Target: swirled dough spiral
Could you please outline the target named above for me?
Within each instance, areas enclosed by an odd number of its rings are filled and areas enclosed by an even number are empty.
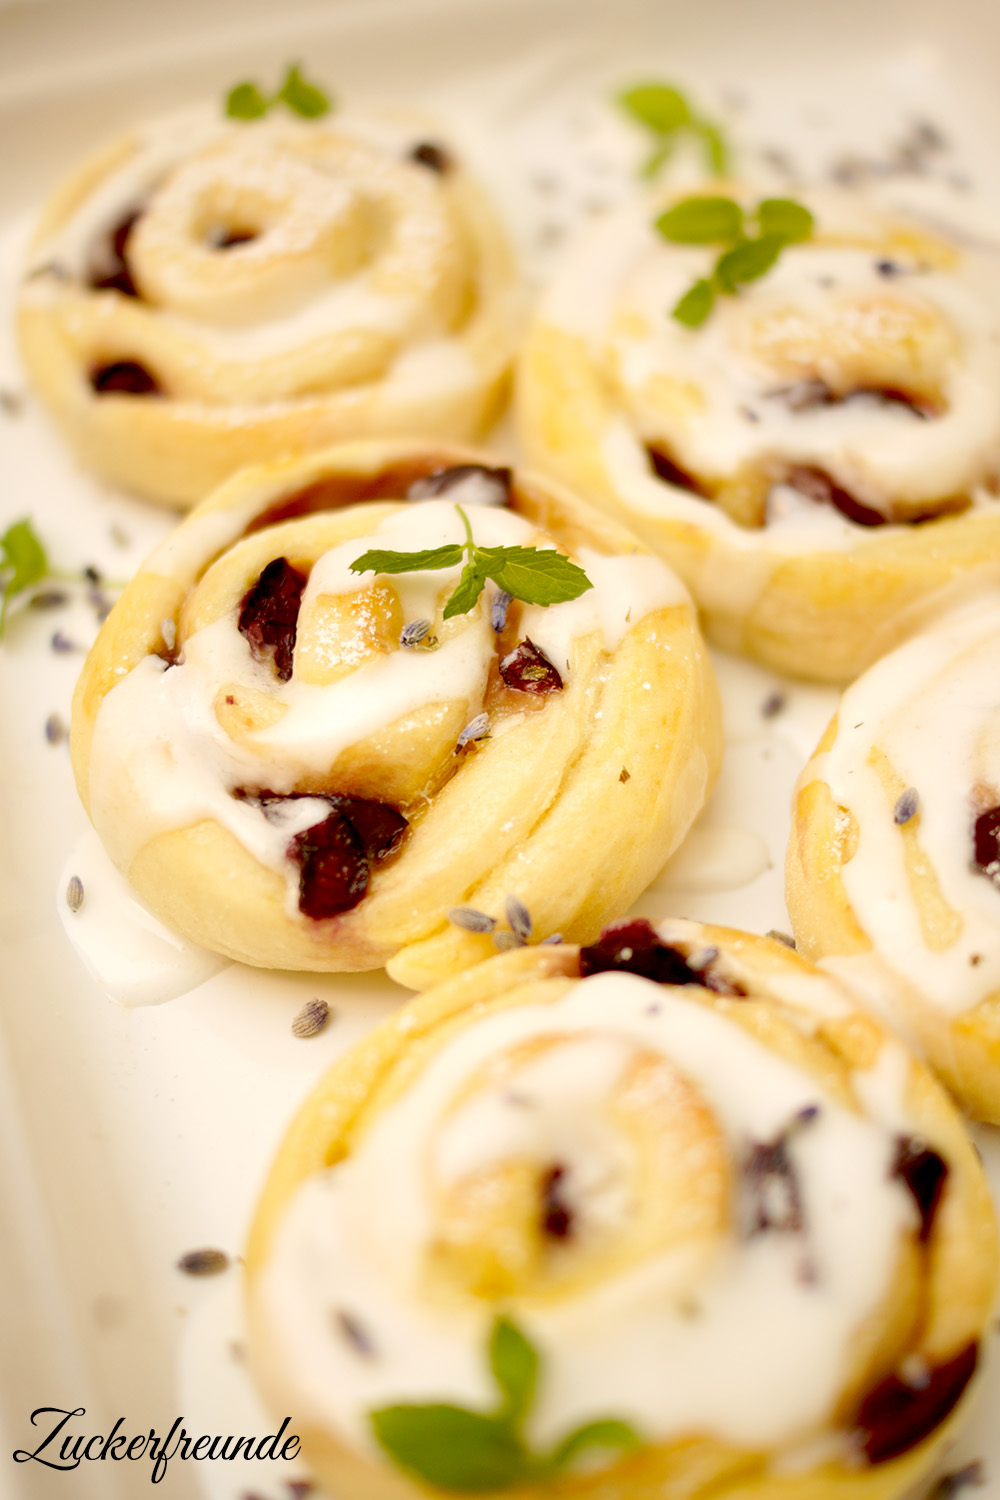
[[[125,488],[171,505],[188,506],[245,465],[311,452],[349,438],[419,434],[428,438],[474,438],[494,413],[516,335],[514,272],[506,238],[487,201],[451,149],[430,152],[411,121],[351,119],[303,123],[287,118],[235,123],[199,115],[176,117],[121,141],[82,167],[49,203],[36,237],[20,302],[19,335],[30,377],[84,463]]]
[[[1000,828],[1000,716],[996,686],[1000,676],[1000,604],[995,594],[959,610],[885,657],[852,685],[798,784],[787,866],[789,908],[798,940],[810,957],[824,959],[914,1038],[961,1101],[978,1117],[1000,1124],[1000,862],[995,832]]]
[[[924,1473],[951,1437],[979,1359],[997,1278],[996,1228],[984,1174],[949,1099],[895,1038],[853,1005],[846,992],[780,943],[689,922],[620,922],[589,949],[539,949],[501,956],[420,997],[334,1066],[290,1126],[259,1203],[247,1255],[252,1367],[277,1410],[290,1415],[313,1467],[332,1493],[384,1500],[443,1494],[390,1464],[373,1437],[372,1411],[438,1401],[486,1412],[496,1404],[484,1353],[493,1316],[502,1310],[538,1349],[542,1364],[525,1436],[543,1454],[578,1424],[605,1419],[628,1422],[642,1441],[637,1451],[515,1491],[534,1500],[552,1494],[635,1500],[684,1495],[685,1500],[889,1500]]]
[[[471,450],[362,443],[237,476],[198,509],[153,553],[118,602],[87,661],[76,693],[71,744],[79,792],[111,857],[156,914],[206,947],[261,966],[324,970],[388,969],[416,989],[493,951],[492,920],[510,941],[529,919],[505,917],[510,895],[528,909],[535,941],[548,935],[589,936],[637,896],[681,838],[709,793],[721,754],[717,693],[690,601],[678,580],[629,535],[548,483],[510,474]],[[594,585],[576,600],[546,607],[504,603],[491,583],[471,611],[444,621],[441,610],[458,582],[459,567],[386,576],[350,572],[349,564],[372,547],[413,552],[464,541],[459,501],[480,544],[568,550]],[[486,915],[485,931],[449,925],[447,912],[464,905]]]
[[[545,297],[522,353],[518,424],[530,458],[633,526],[682,573],[718,642],[792,674],[833,682],[850,679],[913,628],[913,616],[949,585],[1000,559],[1000,247],[842,195],[808,193],[816,228],[811,240],[785,247],[772,270],[733,296],[720,296],[703,326],[688,329],[670,315],[683,293],[713,266],[720,248],[669,244],[653,226],[664,200],[630,205],[607,219],[569,258]],[[748,211],[756,199],[739,189]]]

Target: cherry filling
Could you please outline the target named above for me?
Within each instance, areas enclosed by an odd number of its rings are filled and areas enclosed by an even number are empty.
[[[709,490],[699,479],[679,465],[664,448],[653,445],[647,445],[646,450],[651,467],[658,478],[664,481],[704,499],[711,498]]]
[[[606,928],[594,944],[581,947],[579,956],[581,977],[602,972],[628,972],[664,985],[697,985],[720,994],[741,997],[746,993],[742,986],[728,979],[713,967],[719,951],[707,949],[700,964],[692,965],[680,950],[663,941],[646,919],[637,918],[618,922]]]
[[[1000,806],[995,806],[982,813],[975,821],[973,832],[974,856],[974,865],[982,873],[1000,884]]]
[[[500,663],[500,674],[505,686],[519,691],[536,694],[544,694],[563,689],[563,681],[556,667],[526,636]]]
[[[863,1398],[856,1415],[855,1425],[861,1448],[870,1464],[886,1462],[917,1446],[945,1420],[957,1404],[973,1375],[978,1364],[979,1344],[973,1340],[951,1360],[930,1370],[926,1379],[913,1386],[896,1374],[886,1377]]]
[[[108,239],[99,246],[93,257],[87,276],[87,283],[93,290],[105,290],[112,289],[132,298],[139,298],[140,294],[133,280],[127,257],[127,244],[133,228],[142,215],[142,209],[136,209],[125,216],[112,230]]]
[[[929,1241],[943,1194],[949,1168],[938,1153],[923,1146],[912,1137],[900,1137],[897,1144],[897,1152],[891,1175],[905,1183],[915,1202],[921,1217],[919,1240],[923,1245]]]
[[[258,232],[249,229],[227,228],[219,227],[210,232],[206,239],[209,248],[219,251],[225,251],[243,244],[252,242],[258,238]]]
[[[406,498],[412,500],[424,500],[438,497],[460,487],[469,492],[466,503],[505,506],[510,503],[513,474],[509,467],[493,467],[476,464],[463,464],[440,469],[419,478],[410,484],[406,492]]]
[[[299,910],[314,921],[331,917],[358,906],[368,890],[372,865],[388,857],[398,847],[408,827],[407,819],[389,804],[337,794],[253,792],[238,788],[234,795],[238,800],[253,803],[271,820],[277,807],[310,796],[330,804],[331,811],[325,818],[294,836],[287,846],[286,855],[299,866]]]
[[[307,580],[305,575],[293,567],[284,557],[275,559],[267,565],[241,601],[238,629],[247,640],[256,659],[261,660],[270,656],[280,681],[291,679],[298,618],[302,592]]]
[[[854,523],[866,527],[876,527],[888,524],[889,518],[881,512],[863,504],[836,483],[824,470],[810,466],[794,465],[787,470],[783,482],[815,503],[830,505]]]
[[[574,1217],[572,1209],[561,1195],[567,1168],[557,1164],[547,1172],[542,1182],[542,1212],[541,1225],[543,1233],[550,1238],[558,1240],[567,1240],[571,1238],[574,1230]]]
[[[141,362],[134,360],[123,360],[92,367],[89,373],[90,386],[97,395],[120,394],[134,396],[159,396],[163,394],[162,388],[153,374]]]
[[[899,388],[862,387],[840,394],[835,392],[821,380],[805,380],[767,392],[768,399],[781,402],[789,410],[795,413],[823,408],[838,407],[862,400],[874,401],[882,405],[904,408],[921,421],[939,415],[939,407]]]
[[[455,165],[454,159],[446,149],[438,144],[430,141],[423,141],[416,144],[409,153],[410,159],[443,176],[453,170]]]

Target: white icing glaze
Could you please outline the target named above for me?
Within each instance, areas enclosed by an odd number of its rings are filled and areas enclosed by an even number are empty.
[[[345,750],[425,705],[466,699],[472,716],[481,708],[495,643],[488,610],[481,602],[433,652],[400,649],[362,661],[347,675],[329,684],[277,680],[270,662],[257,661],[236,626],[236,610],[188,636],[176,666],[148,655],[105,696],[98,713],[91,752],[90,815],[116,865],[125,871],[138,851],[156,835],[211,819],[229,831],[258,861],[286,875],[288,911],[296,910],[297,874],[285,851],[292,837],[326,817],[329,805],[310,797],[271,807],[267,813],[231,794],[240,786],[291,794],[307,776],[325,774]],[[576,602],[525,610],[526,623],[567,674],[573,639],[586,632],[602,631],[606,650],[615,650],[628,628],[653,610],[687,600],[683,588],[661,562],[647,555],[605,559],[585,549],[580,557],[594,585]],[[465,531],[452,498],[417,502],[382,521],[372,533],[333,547],[315,561],[301,599],[303,611],[320,595],[344,596],[369,588],[374,575],[351,572],[350,564],[373,545],[408,552],[465,541]],[[206,542],[212,554],[232,536],[245,510],[214,512],[188,523],[151,558],[151,569],[178,578]],[[233,684],[261,691],[285,710],[280,720],[255,732],[250,748],[230,738],[215,714],[216,696]],[[470,504],[469,520],[477,543],[487,546],[534,545],[540,540],[534,525],[507,509],[475,504],[476,489],[452,492]],[[392,575],[406,622],[431,618],[458,581],[461,567]]]
[[[852,813],[858,824],[857,851],[842,871],[843,886],[858,920],[875,945],[874,967],[885,962],[943,1016],[957,1015],[1000,987],[1000,890],[973,866],[974,787],[983,786],[1000,802],[1000,719],[996,684],[1000,678],[1000,607],[995,596],[970,605],[882,659],[845,692],[838,714],[838,732],[831,750],[817,758],[806,775],[826,781],[836,804]],[[922,927],[905,866],[903,830],[894,822],[894,804],[868,759],[875,748],[883,751],[906,787],[914,787],[920,799],[916,835],[943,897],[958,918],[956,934],[946,947],[930,946]],[[852,978],[872,966],[872,959],[850,960]],[[885,989],[870,975],[868,988]]]
[[[901,1234],[914,1227],[915,1209],[907,1191],[888,1175],[896,1142],[891,1131],[842,1108],[814,1081],[718,1014],[673,991],[630,975],[604,974],[581,982],[550,1006],[522,1006],[471,1022],[432,1056],[417,1079],[376,1117],[346,1162],[305,1182],[287,1207],[257,1293],[304,1412],[364,1448],[372,1447],[367,1411],[396,1401],[449,1400],[486,1407],[493,1399],[484,1363],[490,1309],[469,1301],[433,1305],[421,1296],[420,1267],[434,1236],[434,1209],[427,1182],[438,1173],[448,1180],[512,1155],[562,1164],[581,1234],[620,1230],[631,1208],[625,1170],[629,1150],[603,1105],[636,1049],[663,1054],[695,1086],[738,1160],[752,1141],[772,1141],[804,1107],[819,1104],[819,1116],[790,1142],[803,1196],[815,1285],[801,1280],[802,1238],[772,1233],[744,1240],[733,1222],[713,1241],[653,1255],[597,1285],[554,1299],[512,1299],[509,1308],[544,1353],[544,1377],[530,1425],[533,1442],[548,1444],[578,1422],[611,1415],[631,1421],[651,1440],[702,1432],[756,1449],[799,1445],[830,1419],[857,1330],[886,1291]],[[517,1074],[517,1099],[501,1077],[488,1082],[478,1070],[508,1049],[542,1037],[553,1042]],[[334,1330],[330,1309],[346,1308],[369,1333],[379,1356],[362,1360]],[[897,1071],[890,1067],[868,1075],[869,1093],[894,1095],[884,1108],[894,1115]],[[462,1091],[477,1076],[474,1094]]]
[[[740,527],[719,507],[661,482],[651,474],[643,443],[661,439],[684,469],[717,480],[776,456],[783,462],[821,467],[866,504],[885,513],[895,499],[916,502],[968,491],[975,509],[994,503],[980,486],[1000,460],[1000,247],[987,242],[960,249],[954,269],[933,268],[891,250],[894,219],[874,206],[829,195],[809,197],[822,233],[862,239],[864,244],[811,242],[787,248],[769,274],[732,297],[720,297],[703,327],[689,331],[668,314],[690,284],[709,270],[718,248],[667,246],[653,227],[656,204],[633,202],[608,217],[569,257],[542,303],[541,321],[585,339],[592,359],[613,379],[624,415],[613,419],[601,445],[610,477],[640,512],[688,520],[742,548],[744,569],[752,552],[846,549],[869,533],[834,510],[783,490],[774,496],[765,529]],[[790,382],[761,364],[750,349],[752,325],[773,310],[792,311],[806,327],[838,305],[846,325],[855,306],[876,298],[924,311],[935,325],[946,410],[927,420],[873,398],[796,411],[769,393]],[[903,273],[886,280],[875,263],[888,254],[905,267]],[[732,610],[731,589],[741,582],[728,571],[720,585]],[[668,379],[673,392],[665,405],[654,384]],[[762,585],[752,575],[743,584],[751,602]]]

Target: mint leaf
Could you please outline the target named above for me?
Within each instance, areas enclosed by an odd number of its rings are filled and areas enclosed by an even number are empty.
[[[522,1445],[508,1424],[499,1418],[445,1404],[389,1406],[370,1413],[376,1440],[393,1461],[422,1481],[453,1492],[484,1492],[509,1488],[527,1477],[530,1462]]]
[[[596,1449],[613,1450],[625,1453],[635,1451],[642,1446],[642,1441],[635,1429],[623,1421],[608,1419],[585,1424],[568,1435],[556,1448],[549,1461],[552,1471],[557,1472],[572,1468],[583,1455]]]
[[[496,1319],[490,1340],[489,1355],[492,1372],[504,1399],[503,1414],[513,1424],[519,1424],[526,1415],[533,1401],[540,1362],[537,1352],[525,1336],[510,1319],[502,1316]]]
[[[225,114],[231,118],[247,120],[259,118],[266,114],[270,106],[268,100],[263,96],[255,83],[247,81],[237,85],[226,95]]]
[[[743,210],[733,199],[719,196],[699,196],[683,200],[659,216],[655,222],[655,227],[665,238],[674,243],[700,245],[731,241],[739,238],[743,227]]]
[[[476,548],[476,555],[485,574],[504,591],[526,603],[545,606],[575,599],[593,586],[583,569],[555,549],[542,549],[513,546]]]
[[[814,225],[813,215],[805,206],[791,199],[774,198],[762,200],[757,209],[757,218],[762,236],[779,236],[785,243],[795,243],[810,239]]]
[[[291,65],[276,99],[305,119],[318,118],[328,113],[331,107],[331,100],[319,87],[305,80],[298,65]]]
[[[706,320],[713,308],[716,296],[716,288],[712,279],[700,279],[685,293],[672,310],[672,316],[687,327],[694,328],[701,326]]]
[[[17,595],[45,576],[49,569],[47,555],[29,520],[23,519],[12,524],[0,539],[0,585],[2,589],[2,602],[0,606],[0,639],[3,634],[9,602]]]
[[[701,137],[711,171],[717,176],[723,176],[727,173],[729,165],[729,148],[721,129],[712,122],[702,120],[697,122],[695,128]]]
[[[469,611],[474,607],[485,585],[486,575],[478,561],[466,562],[457,587],[449,598],[443,611],[442,618],[446,620]]]
[[[350,564],[351,571],[361,573],[372,571],[377,573],[396,574],[424,570],[432,570],[456,566],[463,559],[463,548],[458,544],[448,544],[437,548],[414,552],[405,552],[377,549],[369,550]]]
[[[779,235],[763,235],[759,238],[743,240],[721,257],[717,264],[715,274],[719,286],[726,292],[734,292],[740,285],[760,278],[772,268],[786,243]]]
[[[692,117],[689,106],[681,92],[669,84],[648,83],[634,86],[620,95],[619,102],[623,108],[642,124],[661,134],[671,132],[689,123]]]

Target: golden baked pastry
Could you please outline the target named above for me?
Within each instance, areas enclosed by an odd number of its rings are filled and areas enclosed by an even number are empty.
[[[515,344],[517,314],[512,256],[496,215],[452,148],[428,142],[409,115],[341,116],[303,123],[287,113],[263,121],[231,121],[207,112],[157,121],[108,147],[59,188],[42,214],[18,308],[21,347],[31,380],[84,464],[127,490],[186,508],[245,465],[313,452],[345,439],[382,436],[472,439],[494,415]]]
[[[808,193],[804,199],[816,221],[811,238],[786,246],[767,274],[718,299],[701,326],[686,327],[671,311],[718,257],[719,246],[670,243],[654,225],[669,199],[634,203],[611,216],[573,253],[544,298],[522,354],[517,417],[528,457],[630,525],[667,558],[689,585],[714,640],[787,673],[834,682],[849,680],[913,629],[913,616],[943,588],[1000,559],[1000,279],[996,251],[969,235],[901,216],[847,195]],[[754,197],[737,190],[747,212]]]
[[[962,1103],[976,1116],[1000,1124],[1000,717],[996,686],[1000,676],[1000,601],[995,594],[949,615],[884,658],[851,686],[797,786],[787,864],[787,900],[797,940],[810,958],[823,959],[913,1038]]]
[[[118,602],[88,658],[75,696],[71,745],[79,793],[111,858],[157,915],[201,944],[250,964],[294,970],[364,970],[386,965],[398,981],[417,988],[494,952],[494,942],[553,935],[586,938],[636,898],[683,836],[711,789],[722,750],[717,692],[689,598],[676,577],[628,534],[548,482],[513,474],[473,450],[369,442],[242,474],[197,508],[151,556]],[[479,545],[548,548],[542,559],[567,552],[593,585],[569,603],[523,604],[490,583],[467,611],[445,618],[460,566],[396,574],[350,571],[371,548],[411,553],[464,543],[464,514]]]
[[[889,1031],[854,1007],[846,991],[780,943],[689,921],[628,921],[613,926],[592,946],[522,950],[482,964],[412,1002],[333,1066],[291,1124],[258,1204],[247,1254],[251,1366],[265,1394],[301,1437],[308,1460],[331,1494],[386,1500],[473,1490],[614,1500],[890,1500],[925,1472],[952,1437],[979,1364],[997,1282],[997,1229],[982,1168],[947,1095]]]

